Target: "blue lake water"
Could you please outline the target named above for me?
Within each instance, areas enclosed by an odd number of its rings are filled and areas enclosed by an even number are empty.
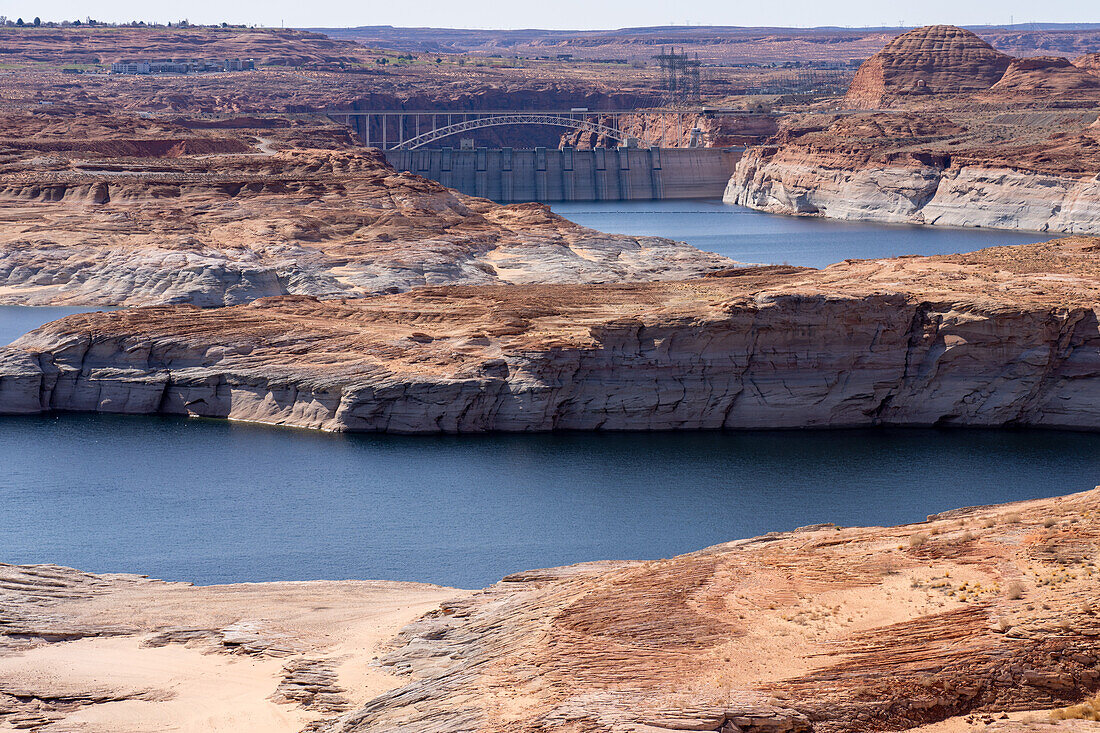
[[[810,217],[793,217],[767,214],[742,207],[723,204],[720,200],[668,200],[627,202],[573,202],[552,204],[553,211],[580,224],[602,231],[638,236],[643,235],[660,236],[685,241],[701,249],[718,253],[741,262],[821,267],[847,259],[892,257],[906,254],[929,255],[962,253],[992,246],[1030,243],[1052,239],[1055,235],[1031,232],[952,228],[837,221]]]
[[[208,420],[86,415],[0,418],[0,556],[5,562],[56,562],[92,571],[128,571],[202,583],[319,578],[384,578],[480,587],[514,571],[591,560],[665,557],[728,540],[825,521],[847,525],[909,522],[955,507],[1088,490],[1100,481],[1100,435],[1050,432],[899,430],[808,432],[507,435],[460,437],[337,435]]]
[[[72,307],[36,307],[6,306],[0,305],[0,346],[9,344],[25,333],[44,324],[72,314],[81,313],[99,309]]]
[[[1100,435],[1047,432],[902,430],[868,431],[421,437],[335,435],[206,420],[80,415],[0,418],[0,561],[60,563],[98,572],[135,572],[202,583],[321,578],[383,578],[480,587],[514,571],[590,560],[662,558],[724,541],[826,521],[848,525],[903,523],[954,507],[1068,493],[1100,484]],[[847,258],[956,252],[1050,238],[1036,234],[856,224],[771,216],[711,201],[559,204],[555,211],[603,231],[670,236],[742,261],[824,265]],[[43,323],[83,309],[0,307],[0,345]]]

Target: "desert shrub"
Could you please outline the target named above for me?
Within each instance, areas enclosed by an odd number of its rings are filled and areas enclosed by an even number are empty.
[[[1053,710],[1051,713],[1052,720],[1077,720],[1100,721],[1100,694],[1091,699],[1078,704],[1059,709]]]

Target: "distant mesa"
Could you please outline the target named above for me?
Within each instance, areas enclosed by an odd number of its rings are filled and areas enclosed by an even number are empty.
[[[856,108],[874,108],[887,106],[900,98],[938,94],[956,94],[987,90],[1000,80],[1012,62],[1012,57],[999,52],[972,32],[951,25],[935,25],[915,29],[896,38],[859,67],[845,99],[846,106]]]

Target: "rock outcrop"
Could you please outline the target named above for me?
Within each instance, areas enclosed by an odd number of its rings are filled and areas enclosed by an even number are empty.
[[[1100,179],[1096,176],[1071,176],[999,167],[952,165],[948,156],[915,157],[901,164],[853,167],[833,166],[821,158],[764,146],[749,150],[739,162],[723,196],[726,202],[773,213],[818,216],[839,219],[931,225],[1095,234],[1100,233]]]
[[[335,733],[386,730],[417,732],[591,730],[625,733],[689,730],[758,733],[861,733],[904,730],[965,713],[994,713],[1052,707],[1080,699],[1100,687],[1095,644],[1100,618],[1094,587],[1099,534],[1100,489],[1059,499],[947,512],[922,524],[886,529],[840,528],[828,525],[730,543],[673,559],[608,567],[595,565],[522,573],[420,621],[402,633],[404,643],[381,664],[409,670],[410,682],[321,729]]]
[[[1095,76],[1100,76],[1100,52],[1096,52],[1083,55],[1073,60],[1073,64],[1079,68]]]
[[[17,413],[64,410],[221,417],[326,429],[409,433],[597,429],[797,428],[884,425],[1029,425],[1093,430],[1100,427],[1099,239],[1078,238],[958,256],[846,262],[818,271],[795,268],[743,268],[695,281],[625,285],[420,288],[405,294],[342,302],[292,296],[210,311],[172,306],[73,316],[34,331],[0,352],[0,412]]]
[[[998,52],[970,32],[948,26],[931,26],[902,35],[861,66],[844,101],[845,106],[875,110],[845,114],[804,114],[785,119],[774,138],[746,151],[728,185],[724,200],[769,212],[859,220],[1082,233],[1100,233],[1100,145],[1094,109],[1100,98],[1100,79],[1089,72],[1089,59],[1081,58],[1075,64],[1057,55],[1014,59]]]
[[[396,675],[371,667],[372,657],[385,651],[381,643],[442,601],[464,597],[466,591],[423,584],[379,581],[257,583],[198,587],[121,574],[98,575],[52,565],[0,565],[0,729],[105,733],[176,730],[199,731],[252,730],[267,733],[295,733],[354,708],[404,681]]]
[[[986,96],[1007,99],[1015,98],[1033,100],[1037,97],[1043,97],[1062,100],[1071,100],[1083,106],[1092,106],[1100,97],[1100,77],[1060,56],[1041,56],[1013,59],[1001,79],[988,90]]]
[[[947,511],[919,523],[889,528],[843,528],[828,524],[735,541],[672,558],[646,562],[602,562],[522,572],[475,593],[412,584],[360,581],[247,584],[196,588],[130,576],[93,575],[56,566],[0,566],[0,726],[109,733],[204,724],[234,730],[234,720],[274,733],[305,729],[330,733],[539,733],[546,731],[780,733],[872,733],[905,730],[953,718],[958,727],[928,730],[1079,733],[1078,721],[1029,725],[1020,714],[1080,702],[1100,689],[1096,639],[1100,632],[1100,610],[1095,589],[1100,536],[1100,488],[1059,498]]]
[[[1015,110],[993,115],[954,110],[944,113],[909,111],[844,115],[807,115],[787,120],[770,144],[749,148],[738,163],[724,196],[727,202],[775,213],[874,221],[1080,233],[1100,233],[1100,130],[1094,124],[1094,112],[1038,110]],[[1041,95],[1035,91],[1023,94],[1031,99]],[[1075,69],[1071,74],[1093,79]]]
[[[503,206],[461,194],[419,176],[394,172],[379,152],[357,145],[343,128],[314,122],[263,129],[191,130],[176,123],[109,117],[57,120],[51,116],[16,116],[8,130],[25,129],[0,145],[11,154],[0,166],[0,198],[7,213],[0,225],[0,303],[120,305],[178,303],[218,306],[285,294],[305,294],[328,298],[402,291],[419,285],[554,282],[617,282],[691,277],[733,265],[730,260],[665,238],[608,235],[573,224],[537,204]],[[89,134],[72,140],[73,127]]]
[[[987,89],[999,80],[1009,66],[1011,57],[999,52],[972,32],[950,25],[935,25],[915,29],[896,38],[860,66],[844,101],[848,107],[873,109],[889,105],[899,99],[932,95],[951,95]]]

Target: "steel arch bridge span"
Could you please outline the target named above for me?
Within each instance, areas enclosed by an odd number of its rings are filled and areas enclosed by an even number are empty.
[[[532,113],[530,114],[512,114],[481,117],[438,128],[405,141],[391,149],[398,150],[412,150],[461,132],[498,126],[523,125],[541,125],[562,127],[582,130],[606,136],[624,143],[631,139],[636,139],[643,147],[651,147],[649,142],[625,134],[620,130],[587,120],[553,115]]]

